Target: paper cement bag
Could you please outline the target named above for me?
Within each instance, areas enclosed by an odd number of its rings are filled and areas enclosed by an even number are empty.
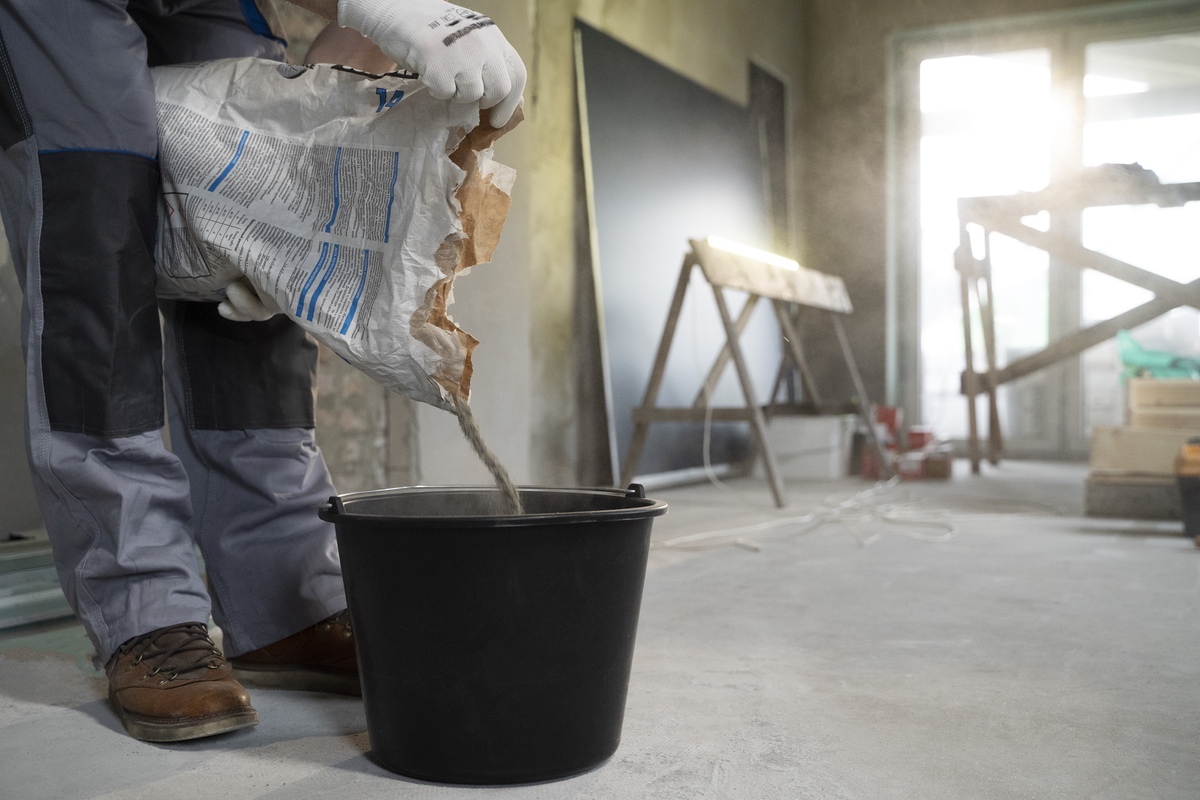
[[[521,112],[501,131],[480,123],[479,106],[436,100],[413,77],[395,73],[379,77],[333,66],[297,67],[259,59],[231,59],[195,65],[154,68],[163,190],[156,254],[160,297],[219,302],[227,285],[244,276],[270,308],[278,308],[328,347],[384,385],[423,402],[450,409],[452,395],[470,396],[471,354],[478,341],[454,324],[447,312],[455,275],[491,259],[510,205],[514,171],[492,160],[492,143],[518,123]]]

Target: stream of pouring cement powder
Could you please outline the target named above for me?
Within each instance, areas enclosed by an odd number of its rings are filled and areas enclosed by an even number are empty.
[[[502,504],[501,513],[508,515],[521,515],[523,511],[519,494],[506,469],[484,441],[478,423],[475,419],[467,401],[460,397],[455,397],[455,405],[460,427],[465,437],[493,477],[500,493]]]

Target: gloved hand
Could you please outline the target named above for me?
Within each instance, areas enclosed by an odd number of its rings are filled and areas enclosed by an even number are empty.
[[[489,122],[498,129],[508,122],[520,102],[527,76],[522,60],[490,18],[441,0],[340,0],[338,4],[338,25],[355,29],[369,38],[389,57],[417,73],[434,97],[462,102],[479,102],[482,109],[492,108]]]
[[[223,317],[229,320],[238,322],[265,321],[281,311],[277,306],[273,309],[267,306],[247,280],[240,279],[226,287],[226,299],[218,305],[218,313]]]

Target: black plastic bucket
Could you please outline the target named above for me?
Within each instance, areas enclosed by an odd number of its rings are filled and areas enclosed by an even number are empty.
[[[646,499],[640,485],[629,490],[521,488],[524,516],[495,516],[496,490],[465,487],[408,488],[350,494],[332,498],[320,516],[335,523],[360,668],[372,754],[384,767],[419,779],[449,783],[504,784],[550,780],[584,772],[613,755],[619,743],[653,518],[666,512],[666,503]]]

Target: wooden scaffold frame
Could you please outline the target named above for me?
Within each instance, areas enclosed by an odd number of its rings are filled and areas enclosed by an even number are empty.
[[[1047,210],[1052,218],[1080,214],[1085,208],[1120,205],[1148,205],[1173,207],[1200,200],[1200,183],[1161,184],[1154,174],[1135,165],[1109,164],[1083,170],[1075,179],[1035,192],[1002,196],[963,198],[958,202],[960,241],[954,257],[960,280],[966,369],[961,376],[961,392],[968,402],[968,453],[973,473],[978,474],[985,453],[980,440],[977,400],[982,394],[988,398],[988,430],[986,456],[991,464],[997,464],[1004,449],[997,395],[998,387],[1076,356],[1090,348],[1116,336],[1117,332],[1144,324],[1182,305],[1200,308],[1200,279],[1185,284],[1085,247],[1076,238],[1054,230],[1042,231],[1021,221]],[[1121,314],[1063,336],[1042,349],[1001,367],[998,363],[990,233],[998,233],[1046,252],[1052,260],[1079,270],[1091,269],[1154,293],[1154,298]],[[972,299],[978,309],[986,367],[983,373],[975,372],[975,352],[971,316]],[[975,224],[983,230],[981,256],[973,254],[969,226]]]

